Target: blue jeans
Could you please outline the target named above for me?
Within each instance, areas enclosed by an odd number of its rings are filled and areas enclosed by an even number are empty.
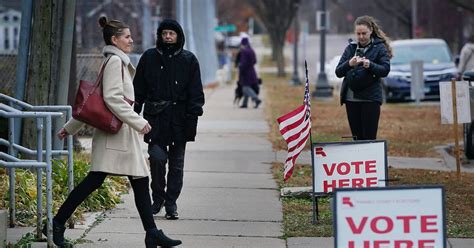
[[[256,102],[260,100],[259,99],[257,95],[254,90],[253,90],[251,86],[243,86],[242,90],[244,95],[244,99],[243,100],[242,106],[247,106],[248,104],[248,97],[252,98],[252,100]]]
[[[150,163],[151,179],[151,185],[153,202],[165,202],[165,206],[166,212],[170,213],[177,210],[176,202],[181,192],[183,184],[183,175],[185,152],[186,142],[181,143],[174,143],[173,145],[165,146],[160,146],[152,144],[149,145],[148,150]],[[166,177],[166,165],[168,162],[168,173]]]

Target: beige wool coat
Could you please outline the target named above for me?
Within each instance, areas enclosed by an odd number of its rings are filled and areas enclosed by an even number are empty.
[[[120,175],[124,175],[136,177],[145,177],[149,176],[149,172],[141,143],[142,138],[139,133],[145,126],[147,121],[136,113],[131,105],[124,100],[124,97],[134,101],[134,90],[132,82],[135,73],[135,69],[127,55],[117,47],[108,45],[103,48],[103,53],[106,58],[110,58],[104,70],[102,87],[104,100],[107,106],[114,115],[124,123],[118,133],[114,134],[109,134],[95,128],[92,143],[91,171],[97,171]],[[69,134],[75,134],[86,124],[74,119],[72,119],[66,123],[64,127]],[[123,80],[122,80],[121,66],[124,66],[124,71]]]

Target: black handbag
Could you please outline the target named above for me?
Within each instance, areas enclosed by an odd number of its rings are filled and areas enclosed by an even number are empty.
[[[167,108],[171,103],[171,101],[159,100],[161,101],[154,101],[146,100],[145,103],[144,110],[144,114],[147,115],[157,115]]]

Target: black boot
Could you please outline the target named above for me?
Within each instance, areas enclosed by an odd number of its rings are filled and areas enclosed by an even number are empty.
[[[154,202],[151,207],[152,209],[152,214],[156,215],[157,214],[160,212],[164,205],[164,201],[160,202],[158,201],[154,201]]]
[[[159,230],[155,228],[146,232],[145,243],[147,248],[151,248],[151,247],[155,248],[158,246],[168,247],[177,246],[181,244],[181,240],[177,240],[171,239],[164,234],[162,230]]]
[[[260,105],[262,101],[259,99],[258,98],[255,102],[255,107],[253,108],[258,108],[259,104]]]
[[[64,233],[66,229],[65,226],[60,224],[53,219],[53,229],[52,227],[53,235],[53,241],[56,246],[62,247],[66,245],[66,243],[64,237]],[[45,224],[42,230],[42,232],[47,238],[47,224]]]

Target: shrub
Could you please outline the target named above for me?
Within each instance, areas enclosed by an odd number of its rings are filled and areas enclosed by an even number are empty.
[[[16,169],[16,201],[17,221],[18,225],[36,225],[36,207],[37,203],[36,178],[36,171]],[[94,192],[79,206],[74,215],[74,219],[80,219],[83,213],[89,211],[99,211],[114,208],[120,201],[120,194],[127,191],[128,185],[128,180],[124,177],[107,177],[102,186]],[[53,195],[53,215],[68,196],[68,190],[67,183],[68,179],[67,172],[67,163],[62,160],[53,160],[53,168],[52,175],[53,181],[52,185]],[[90,167],[89,159],[84,155],[80,154],[76,154],[74,164],[74,185],[77,185],[88,174]],[[8,208],[9,204],[8,176],[5,169],[1,169],[0,174],[1,181],[0,184],[0,198],[4,200],[0,202],[0,208]],[[46,177],[45,172],[43,169],[43,208],[46,209],[46,192],[45,194]],[[44,211],[45,218],[47,213]]]

